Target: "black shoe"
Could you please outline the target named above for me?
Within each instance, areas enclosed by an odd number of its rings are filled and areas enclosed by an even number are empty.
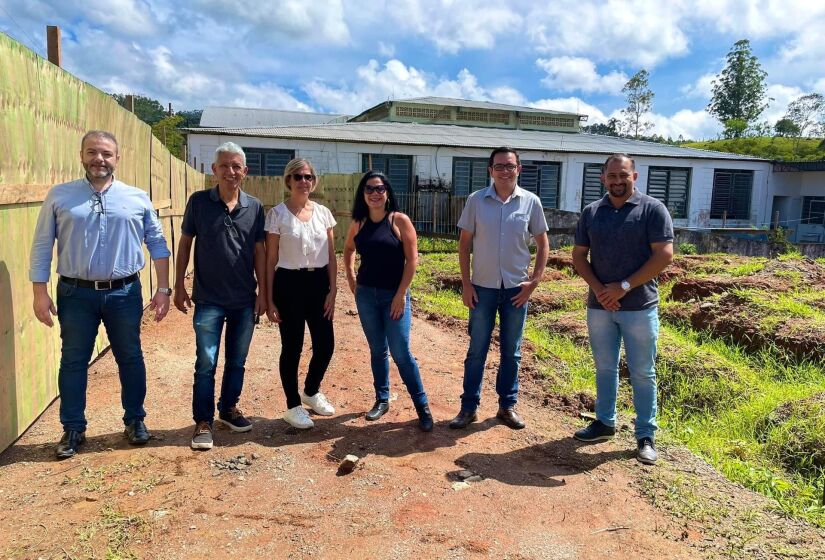
[[[132,445],[142,445],[147,443],[150,439],[150,435],[143,420],[135,420],[126,426],[124,434],[128,441]]]
[[[593,420],[588,426],[575,432],[574,434],[574,438],[581,441],[589,442],[604,441],[612,439],[614,436],[616,431],[614,427],[605,425],[600,420]]]
[[[462,429],[466,428],[469,424],[477,420],[477,415],[475,410],[469,411],[461,410],[457,416],[450,422],[449,427],[452,429]]]
[[[73,430],[66,430],[63,434],[59,443],[56,448],[56,455],[58,459],[64,459],[72,457],[77,453],[79,448],[85,441],[85,431],[81,432]]]
[[[656,463],[658,456],[653,439],[649,437],[643,437],[637,441],[638,448],[637,453],[637,460],[644,464],[652,465]]]
[[[252,424],[236,406],[232,406],[228,411],[219,413],[218,421],[230,428],[231,431],[239,433],[247,432],[252,430]]]
[[[505,425],[514,430],[522,429],[525,427],[525,423],[512,407],[508,408],[499,408],[496,417]]]
[[[419,418],[419,425],[420,429],[424,432],[431,432],[433,428],[433,418],[429,406],[426,404],[420,407],[415,407]]]
[[[373,421],[377,420],[385,414],[389,410],[389,406],[387,401],[377,400],[374,404],[371,410],[368,411],[365,416],[365,419],[369,421]]]

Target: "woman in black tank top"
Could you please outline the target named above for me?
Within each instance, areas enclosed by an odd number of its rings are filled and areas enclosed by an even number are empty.
[[[389,353],[393,357],[417,411],[420,429],[427,432],[433,429],[433,420],[417,362],[410,352],[409,339],[411,323],[410,286],[417,264],[417,240],[415,230],[409,217],[399,211],[389,180],[382,172],[370,171],[361,178],[354,200],[351,223],[344,248],[344,264],[350,289],[354,294],[362,326],[370,348],[371,362],[376,399],[372,409],[366,415],[367,420],[377,420],[389,410]],[[355,251],[360,255],[360,266],[356,277],[355,266]]]

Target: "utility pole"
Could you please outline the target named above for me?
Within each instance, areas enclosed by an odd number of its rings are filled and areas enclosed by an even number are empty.
[[[61,48],[61,34],[59,26],[47,26],[47,54],[49,62],[61,68],[62,55]]]

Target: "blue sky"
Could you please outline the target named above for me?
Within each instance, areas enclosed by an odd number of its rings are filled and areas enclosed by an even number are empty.
[[[654,96],[653,132],[671,137],[714,138],[721,126],[704,111],[710,97],[711,79],[723,69],[725,56],[736,40],[748,38],[768,75],[768,93],[774,100],[760,119],[775,122],[793,99],[810,92],[825,93],[825,42],[820,38],[825,25],[825,0],[750,1],[746,0],[485,1],[465,0],[179,0],[173,3],[154,0],[0,0],[0,30],[45,57],[45,25],[60,25],[63,37],[63,68],[105,91],[146,95],[181,110],[214,105],[242,106],[355,114],[383,100],[435,95],[533,106],[588,114],[588,124],[605,121],[626,105],[620,88],[638,69],[647,68]]]

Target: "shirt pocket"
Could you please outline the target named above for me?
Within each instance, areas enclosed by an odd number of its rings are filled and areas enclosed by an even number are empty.
[[[517,236],[528,237],[529,235],[529,221],[530,217],[529,214],[520,212],[509,215],[505,220],[503,229],[505,234]]]

